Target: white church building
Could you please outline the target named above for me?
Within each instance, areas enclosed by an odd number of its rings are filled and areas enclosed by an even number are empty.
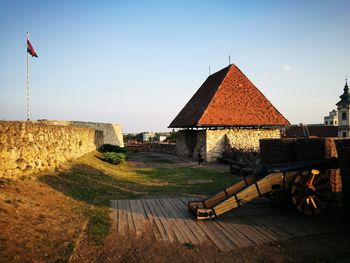
[[[350,111],[350,97],[349,88],[346,80],[343,93],[340,97],[341,100],[336,104],[337,108],[337,110],[332,110],[329,114],[329,115],[324,117],[324,125],[327,126],[338,126],[338,137],[343,138],[349,138],[350,136],[350,117],[349,119]]]

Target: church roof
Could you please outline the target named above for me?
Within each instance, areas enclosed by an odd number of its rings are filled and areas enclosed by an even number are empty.
[[[341,100],[335,105],[339,106],[344,105],[345,107],[349,105],[350,105],[350,97],[349,88],[347,82],[347,80],[346,80],[344,88],[344,92],[343,93],[340,97]]]
[[[221,126],[225,127],[240,126],[284,126],[290,123],[268,100],[241,71],[233,64],[209,76],[168,127],[170,128],[205,127],[210,127]]]

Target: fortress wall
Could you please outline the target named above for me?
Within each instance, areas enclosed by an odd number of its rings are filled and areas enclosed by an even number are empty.
[[[111,144],[116,145],[122,147],[124,147],[123,137],[121,125],[117,124],[107,123],[92,122],[74,121],[69,121],[46,120],[42,121],[37,121],[40,123],[45,123],[55,125],[73,126],[80,127],[87,127],[95,129],[97,132],[97,137],[104,137],[99,139],[98,142],[98,147],[102,145],[103,144]],[[103,131],[103,136],[102,135],[101,131],[102,133]]]
[[[85,128],[69,126],[49,125],[45,123],[35,122],[24,122],[0,121],[0,178],[15,178],[20,176],[27,175],[47,170],[51,170],[57,167],[61,164],[65,162],[81,156],[89,152],[96,150],[95,139],[95,130],[91,128]]]

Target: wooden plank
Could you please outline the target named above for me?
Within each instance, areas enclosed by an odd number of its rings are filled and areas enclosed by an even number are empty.
[[[206,240],[205,239],[199,232],[198,228],[194,222],[187,217],[182,213],[184,209],[179,209],[175,204],[175,202],[181,202],[182,204],[181,200],[171,199],[164,200],[167,204],[172,210],[174,217],[176,217],[180,228],[187,238],[188,241],[194,244],[198,244]]]
[[[249,217],[249,220],[254,223],[266,232],[272,237],[275,237],[277,241],[278,240],[283,240],[292,238],[293,236],[289,234],[283,230],[275,226],[271,221],[267,220],[266,221],[266,217],[256,216],[252,216],[254,217]]]
[[[144,201],[150,211],[151,212],[156,224],[158,230],[161,236],[164,241],[170,241],[163,225],[162,222],[157,214],[154,209],[153,204],[151,204],[150,199],[148,199]]]
[[[167,221],[164,217],[159,210],[158,206],[153,199],[149,199],[146,201],[153,214],[153,216],[158,218],[160,221],[162,226],[163,226],[162,228],[166,234],[168,240],[172,242],[174,241],[174,237],[172,232]],[[160,229],[159,229],[160,231],[162,230]]]
[[[295,224],[300,228],[312,235],[322,233],[322,228],[321,230],[317,223],[317,217],[314,217],[306,216],[299,214],[296,210],[295,213],[291,215],[290,216],[290,220],[292,220],[294,224]]]
[[[265,235],[259,231],[253,226],[248,222],[240,217],[236,216],[234,218],[230,218],[230,220],[231,220],[237,224],[237,230],[241,231],[244,235],[252,241],[257,244],[261,244],[266,243],[273,241],[274,240]]]
[[[192,221],[196,223],[196,224],[202,231],[205,235],[207,240],[211,240],[219,250],[224,251],[231,249],[231,247],[227,247],[225,243],[219,238],[218,237],[215,232],[207,221],[206,222],[202,221],[195,221],[192,219],[191,218]],[[181,198],[180,200],[186,205],[189,200],[187,198]]]
[[[111,200],[110,203],[110,205],[112,209],[111,218],[112,216],[112,229],[114,229],[118,230],[118,208],[116,200]]]
[[[221,222],[227,227],[229,232],[235,237],[239,240],[238,241],[236,244],[239,248],[246,247],[256,245],[256,243],[248,238],[242,231],[239,226],[239,225],[232,221],[233,220],[224,219],[220,219]]]
[[[125,203],[121,201],[123,200],[119,200],[117,201],[118,209],[118,233],[122,235],[124,235],[126,233],[127,227],[127,221],[125,207]]]
[[[151,228],[157,241],[163,240],[163,238],[157,226],[157,225],[161,224],[158,219],[153,217],[153,215],[144,199],[142,200],[140,200],[143,208],[145,212],[147,218],[149,222]],[[165,241],[167,240],[165,239],[164,239]]]
[[[137,199],[136,202],[137,210],[140,215],[141,220],[144,230],[149,229],[150,227],[150,221],[148,220],[146,212],[144,208],[140,199]]]
[[[234,247],[241,248],[246,247],[252,245],[251,241],[245,241],[248,239],[243,239],[239,236],[235,235],[233,231],[229,227],[226,223],[225,221],[215,219],[215,222],[224,230],[223,233],[230,239],[234,246]]]
[[[228,247],[217,235],[217,231],[211,227],[211,225],[207,223],[209,222],[200,221],[196,221],[197,224],[207,236],[218,248],[219,250],[223,251],[227,251],[231,249],[231,247]],[[211,223],[210,221],[209,223]]]
[[[244,221],[255,229],[263,235],[269,238],[270,240],[275,241],[279,240],[278,236],[273,232],[265,226],[263,226],[257,222],[258,220],[253,217],[247,217],[243,215],[236,215],[239,217]]]
[[[293,237],[298,237],[305,236],[307,233],[304,231],[284,220],[283,219],[281,220],[275,216],[272,215],[270,216],[265,217],[266,219],[280,229],[288,233]]]
[[[135,233],[135,228],[134,223],[132,217],[132,213],[130,203],[129,201],[131,200],[123,200],[125,203],[125,208],[127,217],[127,221],[128,229],[129,233]]]
[[[208,221],[208,223],[212,228],[212,229],[225,244],[229,249],[232,249],[237,248],[237,244],[236,246],[234,242],[230,239],[232,238],[230,233],[226,231],[226,229],[221,226],[215,219],[211,219],[213,220]],[[212,224],[209,224],[210,223]]]
[[[199,227],[197,223],[193,218],[191,214],[185,209],[185,205],[182,204],[181,200],[174,199],[170,199],[174,206],[183,218],[185,223],[191,231],[199,240],[204,241],[208,240],[208,237],[206,233]]]
[[[136,200],[128,200],[130,206],[130,210],[131,216],[134,224],[135,230],[135,232],[137,236],[141,236],[144,230],[143,228],[143,224],[141,216],[139,212],[138,211],[137,203]]]
[[[172,231],[179,242],[184,243],[187,241],[186,235],[183,235],[182,231],[179,229],[175,219],[173,218],[171,213],[169,209],[165,206],[162,200],[164,199],[155,199],[155,201],[157,205],[162,216],[167,219],[169,227]]]
[[[285,224],[285,226],[288,226],[289,232],[291,234],[297,236],[304,236],[310,234],[315,234],[315,231],[309,231],[304,229],[297,224],[298,220],[293,220],[290,218],[295,216],[295,213],[291,212],[286,215],[281,215],[282,211],[279,211],[278,209],[271,207],[267,202],[265,203],[257,204],[255,208],[252,206],[248,208],[247,210],[248,206],[241,207],[243,208],[236,211],[238,212],[236,213],[243,214],[248,217],[249,215],[249,217],[253,215],[257,216],[257,215],[270,217],[274,221],[277,226],[281,226],[281,224]],[[256,213],[252,213],[248,210],[250,209],[256,211]],[[297,217],[300,214],[296,214]],[[282,213],[285,214],[285,212]]]
[[[162,199],[161,201],[163,202],[164,206],[167,206],[171,215],[175,220],[175,222],[178,227],[178,228],[185,240],[185,242],[189,242],[193,244],[199,244],[200,242],[196,237],[195,238],[187,225],[186,226],[185,220],[171,201],[173,199]]]

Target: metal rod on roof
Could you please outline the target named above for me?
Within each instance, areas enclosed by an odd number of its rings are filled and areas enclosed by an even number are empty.
[[[209,65],[209,77],[211,74],[211,69]]]
[[[230,66],[231,64],[230,59],[230,55],[228,55],[229,63]]]

